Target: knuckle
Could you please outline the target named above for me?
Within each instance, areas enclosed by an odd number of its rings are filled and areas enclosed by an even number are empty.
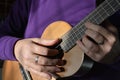
[[[50,49],[46,48],[42,51],[42,54],[47,56],[48,54],[49,56],[49,50]]]
[[[113,46],[107,46],[105,50],[105,54],[109,53],[111,51],[112,47]]]
[[[99,33],[95,32],[94,38],[97,39],[101,37]]]
[[[111,35],[111,38],[113,44],[116,40],[116,37],[113,35]]]
[[[98,33],[99,31],[100,33],[103,29],[103,27],[99,26],[97,28]]]
[[[60,61],[58,59],[54,59],[51,61],[51,65],[55,65],[59,64]]]
[[[41,65],[45,65],[49,62],[45,59],[41,60]]]
[[[54,61],[48,58],[44,57],[39,57],[39,64],[42,65],[54,65],[55,64]]]
[[[113,45],[116,41],[117,39],[117,37],[111,33],[110,32],[107,36],[107,41],[108,39],[109,43]]]
[[[40,48],[38,47],[33,47],[34,51],[38,53],[40,50]]]

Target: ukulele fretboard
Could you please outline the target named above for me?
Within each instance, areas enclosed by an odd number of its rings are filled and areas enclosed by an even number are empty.
[[[84,34],[84,33],[86,29],[85,25],[83,24],[88,21],[89,22],[91,22],[95,24],[99,24],[101,23],[110,16],[114,14],[114,13],[120,9],[120,0],[106,0],[101,4],[91,13],[85,18],[81,21],[74,27],[66,33],[66,34],[62,36],[62,41],[60,45],[64,52],[66,52],[72,48],[72,47],[76,45],[76,41],[81,39]]]

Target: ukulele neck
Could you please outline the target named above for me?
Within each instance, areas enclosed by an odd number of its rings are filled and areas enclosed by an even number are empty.
[[[86,28],[84,24],[86,22],[91,22],[95,24],[99,24],[101,23],[110,16],[114,14],[114,13],[120,9],[120,0],[105,0],[104,2],[99,5],[96,9],[85,18],[81,21],[75,26],[64,35],[62,37],[62,43],[60,45],[64,52],[67,52],[68,51],[76,45],[76,41],[78,40],[82,40],[81,39],[84,34],[86,30]]]

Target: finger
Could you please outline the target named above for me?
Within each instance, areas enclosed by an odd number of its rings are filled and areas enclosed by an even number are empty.
[[[30,67],[28,68],[33,68],[35,70],[39,72],[48,72],[52,73],[61,72],[61,68],[60,68],[56,66],[42,66],[38,64],[34,63],[28,63],[27,67],[28,66]]]
[[[50,65],[51,66],[46,66],[40,65],[35,63],[35,61],[29,60],[24,60],[22,63],[22,64],[26,69],[31,68],[32,68],[38,71],[43,72],[53,72],[51,73],[56,72],[60,72],[61,70],[62,69],[56,66]],[[53,61],[51,64],[55,64]],[[44,62],[43,63],[44,65]],[[49,64],[49,63],[48,62],[48,64]]]
[[[60,52],[56,49],[51,49],[40,45],[34,44],[33,43],[32,48],[33,53],[35,53],[39,55],[46,56],[54,56],[58,54]]]
[[[79,39],[77,42],[76,42],[83,52],[87,53],[88,51],[88,50]]]
[[[109,43],[109,42],[106,41],[104,45],[100,46],[100,47],[102,51],[101,53],[103,53],[105,55],[111,51],[112,47]]]
[[[97,32],[98,32],[103,36],[104,36],[107,41],[110,41],[108,42],[112,45],[115,41],[115,39],[114,35],[104,28],[100,26],[93,24],[89,22],[85,23],[85,24],[88,29],[91,29]]]
[[[50,59],[46,57],[42,56],[39,56],[35,54],[33,56],[32,62],[38,64],[40,65],[49,66],[53,66],[57,65],[62,66],[66,64],[66,61],[65,60],[57,59]],[[37,63],[36,63],[35,59],[36,59],[37,56],[38,58],[38,59]]]
[[[37,75],[47,79],[50,80],[51,80],[52,77],[49,73],[45,72],[40,72],[36,70],[35,70],[32,68],[28,68],[27,70]]]
[[[90,29],[87,29],[85,33],[86,33],[86,35],[93,39],[97,44],[98,44],[104,41],[104,37],[100,34],[97,32]]]
[[[85,52],[85,54],[91,58],[92,60],[97,61],[99,60],[101,55],[97,53],[97,54],[90,51],[83,45],[81,41],[77,41],[77,43],[81,49]]]
[[[93,60],[98,61],[96,60],[101,59],[99,58],[104,54],[100,52],[104,51],[100,48],[101,47],[97,45],[91,41],[85,36],[83,39],[83,41],[82,41],[85,46],[88,50],[87,54],[86,52],[85,54],[92,58]],[[98,58],[99,59],[97,59],[97,58]]]
[[[52,40],[48,40],[37,38],[32,38],[32,41],[41,45],[46,46],[52,46],[59,43],[61,40],[59,39]]]
[[[87,55],[93,60],[98,62],[102,59],[103,55],[99,53],[94,53],[94,54],[91,52],[85,54]]]
[[[91,41],[89,40],[87,36],[84,36],[82,40],[82,41],[84,45],[88,50],[90,52],[94,52],[94,53],[99,51],[99,49],[98,45],[97,45]]]

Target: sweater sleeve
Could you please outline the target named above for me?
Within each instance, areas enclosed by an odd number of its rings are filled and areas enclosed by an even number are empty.
[[[15,56],[14,55],[14,46],[17,40],[18,40],[24,37],[24,31],[25,31],[28,19],[29,12],[30,8],[31,0],[16,0],[16,1],[12,7],[12,8],[8,16],[5,20],[1,22],[0,27],[0,59],[3,60],[16,60]]]

